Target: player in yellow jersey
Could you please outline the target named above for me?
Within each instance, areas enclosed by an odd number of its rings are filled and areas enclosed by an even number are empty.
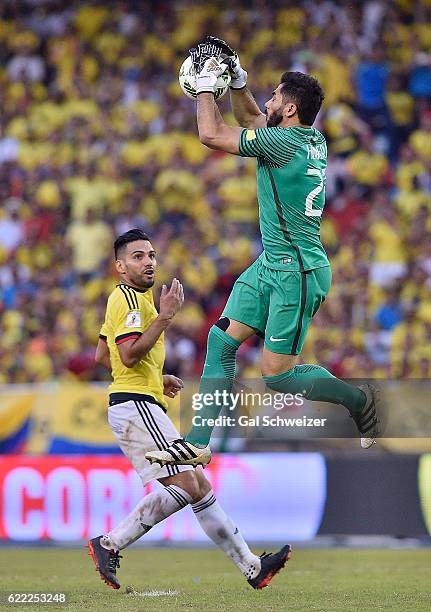
[[[164,486],[144,497],[123,521],[108,533],[91,539],[88,543],[89,550],[102,579],[115,590],[121,587],[115,571],[119,568],[120,551],[148,532],[152,527],[190,503],[200,525],[209,538],[223,550],[245,576],[253,588],[262,589],[284,565],[290,556],[290,546],[283,547],[278,553],[258,556],[252,553],[238,529],[222,509],[200,467],[196,469],[190,466],[152,466],[145,457],[146,452],[162,448],[179,439],[179,434],[166,412],[167,404],[164,396],[174,397],[184,384],[175,376],[163,375],[164,353],[164,331],[168,328],[184,301],[183,286],[174,278],[170,288],[162,287],[159,312],[155,308],[152,291],[156,267],[156,254],[148,237],[141,229],[132,229],[117,238],[114,245],[116,264],[120,282],[109,297],[105,317],[96,352],[96,361],[111,370],[113,381],[110,387],[108,420],[122,450],[132,463],[144,484],[155,478]]]

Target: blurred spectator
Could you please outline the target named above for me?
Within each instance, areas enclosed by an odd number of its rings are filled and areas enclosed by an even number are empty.
[[[76,220],[71,223],[66,236],[66,240],[72,250],[72,263],[74,271],[81,275],[84,280],[89,280],[96,273],[99,268],[101,263],[107,260],[111,256],[113,237],[108,224],[104,221],[96,216],[94,209],[88,208],[85,220]]]
[[[378,309],[375,316],[375,319],[381,329],[389,331],[401,322],[403,317],[403,308],[400,299],[400,289],[394,287],[386,291],[386,298],[382,305]]]
[[[44,64],[43,60],[39,55],[33,54],[31,47],[24,44],[18,51],[18,53],[9,60],[7,67],[8,74],[12,82],[13,81],[41,81],[44,76]]]
[[[19,215],[20,202],[14,198],[10,198],[6,203],[0,219],[0,247],[4,249],[7,254],[14,251],[22,241],[24,236],[24,227]]]
[[[381,327],[377,321],[375,322],[371,322],[367,331],[364,336],[364,346],[370,363],[374,364],[376,368],[383,368],[382,373],[389,377],[390,375],[390,368],[389,370],[390,360],[389,355],[392,339],[391,332]]]
[[[408,90],[416,98],[426,98],[429,102],[431,99],[431,57],[428,49],[428,52],[419,52],[416,56],[411,70]]]
[[[420,121],[418,129],[412,132],[409,141],[413,150],[419,159],[424,160],[431,160],[431,108],[423,111],[420,115]]]
[[[385,129],[387,125],[386,89],[389,76],[389,69],[385,60],[384,52],[382,46],[376,46],[363,60],[358,63],[355,73],[355,81],[357,96],[358,112],[360,117],[365,121],[376,131]]]
[[[381,190],[375,194],[375,210],[369,232],[373,245],[373,262],[370,267],[370,279],[373,283],[386,287],[391,284],[396,280],[402,278],[406,270],[406,250],[403,243],[402,230],[399,218],[397,216],[395,210],[388,199],[386,192]]]

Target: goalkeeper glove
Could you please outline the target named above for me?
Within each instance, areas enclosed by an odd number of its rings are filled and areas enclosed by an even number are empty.
[[[230,87],[233,89],[241,89],[246,86],[247,78],[247,72],[242,67],[240,63],[239,57],[235,50],[229,46],[227,42],[219,38],[211,36],[206,36],[205,41],[209,44],[215,45],[218,49],[218,52],[227,65],[231,76],[231,80]]]
[[[213,57],[220,58],[220,51],[218,46],[212,43],[203,42],[192,48],[189,51],[192,61],[196,76],[201,72],[205,63],[209,58]]]
[[[196,74],[196,83],[195,88],[197,94],[205,92],[214,93],[217,81],[220,75],[224,73],[227,69],[227,65],[218,61],[219,54],[218,49],[213,45],[205,43],[200,43],[197,48],[190,49],[190,53]],[[217,56],[214,58],[214,51]]]

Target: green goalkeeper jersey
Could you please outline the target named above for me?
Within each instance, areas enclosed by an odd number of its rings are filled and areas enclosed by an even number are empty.
[[[292,127],[286,128],[268,128],[245,129],[241,132],[239,152],[243,157],[257,157],[257,191],[259,207],[259,220],[264,252],[261,256],[265,265],[273,269],[296,271],[306,271],[330,265],[320,238],[320,224],[325,201],[325,170],[327,163],[327,148],[324,136],[315,128]]]

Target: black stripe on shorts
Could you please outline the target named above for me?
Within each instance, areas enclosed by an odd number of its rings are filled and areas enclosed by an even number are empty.
[[[170,445],[170,444],[163,433],[159,427],[151,410],[145,401],[142,401],[143,406],[144,405],[146,413],[148,417],[152,422],[154,427],[157,431],[163,442],[164,443],[163,450]],[[177,465],[172,465],[170,466],[166,466],[172,469],[174,475],[180,473],[180,471]]]
[[[156,445],[159,450],[164,450],[164,446],[163,439],[160,435],[159,429],[154,427],[153,423],[149,420],[147,415],[141,402],[135,401],[135,405],[140,415],[147,430],[151,436]],[[174,471],[170,468],[173,466],[167,466],[166,465],[169,477],[174,475]]]
[[[303,317],[305,309],[307,298],[307,274],[303,271],[301,271],[301,303],[299,316],[296,333],[294,339],[292,346],[292,354],[297,354],[297,350],[302,330]]]

